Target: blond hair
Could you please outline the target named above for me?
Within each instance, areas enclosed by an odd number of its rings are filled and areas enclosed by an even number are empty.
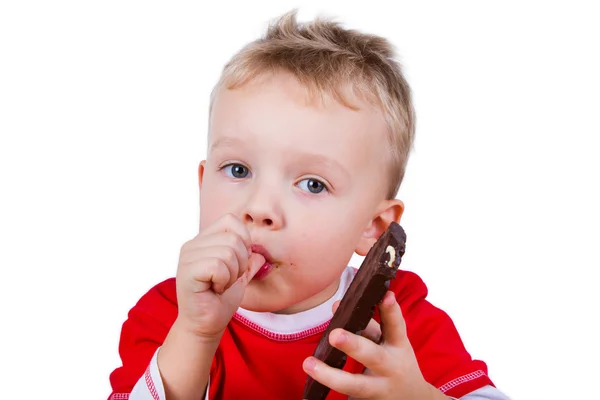
[[[227,63],[211,97],[211,106],[216,91],[220,88],[233,89],[240,87],[266,72],[284,71],[292,74],[315,95],[329,94],[342,104],[352,109],[357,109],[348,99],[346,90],[380,108],[388,126],[390,184],[387,193],[388,198],[395,198],[404,176],[408,157],[414,141],[415,119],[409,86],[403,75],[401,66],[395,59],[394,49],[388,41],[381,37],[343,28],[340,24],[320,17],[309,23],[297,23],[295,9],[271,23],[263,37],[248,44]]]

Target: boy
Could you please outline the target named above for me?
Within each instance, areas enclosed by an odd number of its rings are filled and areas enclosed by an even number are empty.
[[[335,309],[356,271],[347,265],[354,251],[364,256],[392,221],[400,221],[405,206],[395,197],[403,176],[414,134],[414,119],[409,88],[386,40],[345,29],[331,22],[320,20],[300,26],[291,12],[272,25],[264,38],[248,45],[227,64],[212,96],[207,159],[199,165],[200,205],[200,234],[182,246],[176,278],[161,283],[149,291],[130,312],[122,331],[120,349],[123,365],[111,374],[112,400],[128,399],[301,399],[307,374],[332,389],[328,399],[360,398],[369,399],[506,399],[493,386],[484,363],[470,358],[448,316],[425,300],[427,291],[423,282],[412,272],[399,271],[369,327],[359,335],[339,330],[333,331],[328,340],[349,356],[343,371],[331,368],[311,356]]]

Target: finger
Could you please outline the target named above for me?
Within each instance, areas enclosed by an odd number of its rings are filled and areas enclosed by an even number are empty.
[[[240,277],[247,269],[248,265],[249,253],[241,237],[237,234],[233,232],[220,232],[208,235],[204,237],[201,243],[197,244],[198,247],[187,251],[185,255],[181,256],[184,262],[190,259],[198,258],[198,250],[215,246],[227,246],[232,248],[235,252],[239,268],[236,279]]]
[[[193,252],[190,256],[192,265],[197,264],[203,264],[205,259],[214,259],[212,258],[220,259],[229,271],[229,275],[230,277],[224,288],[225,289],[229,288],[238,279],[239,271],[239,267],[238,258],[234,249],[228,246],[212,246],[205,248],[199,249]]]
[[[388,291],[379,306],[382,325],[382,335],[384,343],[394,346],[400,346],[405,345],[408,341],[405,321],[403,317],[402,312],[393,292]]]
[[[201,292],[212,286],[213,290],[218,293],[222,293],[225,289],[225,286],[229,283],[231,276],[229,270],[223,261],[219,258],[206,258],[199,264],[195,265],[191,272],[193,280],[197,283],[194,288],[194,292]]]
[[[360,335],[376,343],[380,342],[381,335],[381,331],[380,326],[374,319],[371,319],[367,326],[364,330],[360,332]],[[333,303],[332,308],[332,312],[335,313],[339,307],[340,301],[338,300]]]
[[[379,323],[378,323],[373,319],[371,319],[368,324],[366,328],[362,331],[361,330],[360,335],[370,340],[375,343],[379,344],[381,340],[381,328]]]
[[[376,373],[382,375],[388,374],[390,369],[389,364],[390,363],[389,356],[385,348],[362,336],[354,334],[340,328],[332,330],[329,336],[329,341],[331,345],[338,349]]]
[[[303,364],[304,371],[315,380],[335,391],[356,398],[375,398],[380,397],[380,391],[386,387],[381,377],[371,375],[357,374],[353,374],[343,370],[331,367],[314,357],[308,357]]]
[[[252,243],[250,234],[246,226],[239,218],[232,214],[226,214],[215,222],[209,226],[205,228],[201,234],[211,234],[219,232],[232,232],[238,235],[242,240],[249,254],[250,254],[251,250]]]
[[[265,258],[261,254],[253,253],[250,258],[249,263],[248,269],[236,282],[233,286],[241,285],[246,286],[265,263]]]

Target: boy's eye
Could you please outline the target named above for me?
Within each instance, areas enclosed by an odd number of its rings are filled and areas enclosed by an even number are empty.
[[[301,189],[309,192],[315,194],[317,194],[321,192],[326,189],[325,185],[321,182],[320,181],[315,179],[309,178],[310,179],[305,179],[299,182],[298,185]]]
[[[249,173],[249,169],[243,165],[239,164],[230,164],[223,167],[223,169],[227,175],[233,178],[237,178],[238,179],[247,177]]]

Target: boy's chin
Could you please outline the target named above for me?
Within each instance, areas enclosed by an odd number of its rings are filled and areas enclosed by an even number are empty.
[[[279,310],[281,308],[274,304],[269,304],[269,302],[263,300],[258,302],[254,301],[242,301],[240,307],[246,310],[256,312],[264,312],[277,313]]]
[[[256,312],[263,312],[278,313],[292,305],[287,303],[280,296],[271,296],[265,293],[264,288],[256,287],[252,282],[246,287],[246,292],[242,301],[240,307],[246,310]]]

